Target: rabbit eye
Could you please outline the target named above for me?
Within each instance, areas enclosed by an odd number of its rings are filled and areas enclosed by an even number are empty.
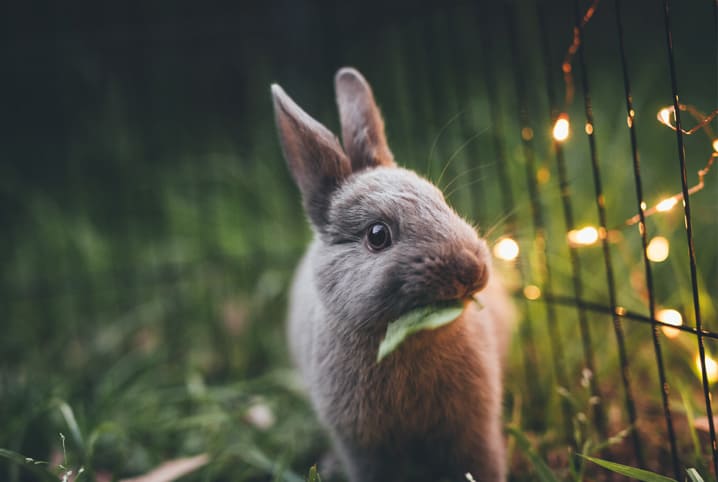
[[[391,245],[391,234],[387,225],[383,223],[375,223],[368,228],[367,235],[367,241],[370,248],[376,251],[384,249]]]

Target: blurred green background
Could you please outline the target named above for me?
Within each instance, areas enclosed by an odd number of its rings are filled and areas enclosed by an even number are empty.
[[[388,139],[397,160],[438,182],[460,213],[477,223],[492,243],[504,233],[505,221],[515,215],[515,235],[521,246],[524,278],[513,283],[519,300],[523,284],[544,285],[545,263],[535,250],[519,116],[518,80],[524,83],[546,236],[545,262],[552,268],[554,293],[573,295],[554,153],[545,73],[550,69],[559,100],[565,93],[559,67],[573,36],[574,1],[382,2],[283,1],[275,2],[31,2],[6,5],[1,16],[0,233],[0,447],[36,460],[87,470],[85,476],[124,477],[143,473],[165,460],[208,451],[212,462],[193,476],[199,480],[300,480],[327,445],[289,366],[283,328],[287,289],[296,263],[310,237],[296,190],[281,158],[273,121],[268,85],[276,81],[316,119],[338,132],[331,77],[343,65],[355,65],[368,79],[385,116]],[[637,211],[613,2],[603,1],[586,29],[585,45],[609,227],[617,227],[621,238],[611,246],[621,305],[646,315],[641,247],[637,229],[619,226]],[[655,120],[657,111],[672,102],[660,1],[624,1],[624,22],[647,204],[681,191],[675,134]],[[522,338],[517,336],[508,384],[507,419],[529,431],[558,474],[566,474],[566,459],[560,435],[561,419],[543,302],[517,304],[530,315],[538,357],[538,377],[529,390],[523,373]],[[706,0],[673,1],[674,36],[681,101],[708,113],[718,106],[716,6]],[[625,327],[647,455],[653,469],[669,472],[650,326],[627,321]],[[653,265],[658,306],[679,309],[687,324],[694,325],[685,231],[680,209],[648,218],[649,236],[664,235],[672,244],[669,260]],[[705,189],[691,198],[704,326],[715,330],[718,277],[718,178],[710,171]],[[672,392],[685,464],[704,459],[705,438],[695,448],[684,413],[705,411],[694,363],[696,341],[685,332],[676,340],[663,339],[669,382],[682,388]],[[597,224],[578,63],[574,62],[576,98],[567,108],[573,129],[565,148],[574,212],[579,226]],[[613,434],[627,425],[611,318],[594,312],[589,318],[598,357],[596,370]],[[598,437],[588,422],[579,421],[589,395],[581,383],[583,360],[574,307],[556,307],[572,397],[583,438]],[[607,294],[600,247],[582,248],[584,298],[606,304]],[[710,140],[701,131],[686,138],[689,185],[712,151]],[[11,481],[42,478],[25,464],[0,459],[0,479]],[[514,206],[507,211],[497,179],[501,162],[509,174]],[[540,9],[547,20],[550,64],[542,59],[537,18]],[[533,470],[514,460],[516,481]],[[512,264],[498,263],[509,279],[519,276]],[[534,398],[543,420],[530,420]]]

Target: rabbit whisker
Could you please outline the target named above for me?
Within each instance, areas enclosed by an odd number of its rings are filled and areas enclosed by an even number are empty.
[[[436,182],[437,185],[440,185],[441,181],[449,166],[453,161],[470,143],[476,139],[481,135],[487,131],[487,127],[478,131],[473,134],[467,139],[456,149],[445,163],[443,168]]]
[[[453,194],[460,190],[466,189],[475,184],[482,181],[488,177],[486,176],[482,176],[475,178],[471,181],[462,185],[458,185],[455,187],[445,195],[446,200],[450,199]]]
[[[448,128],[451,124],[455,122],[465,111],[461,110],[448,119],[440,129],[434,138],[427,157],[427,161],[425,171],[428,175],[431,164],[432,158],[437,147],[440,139],[443,134]]]
[[[464,171],[458,174],[446,184],[443,188],[443,190],[446,190],[453,185],[456,181],[472,172],[493,166],[496,163],[487,163],[467,169]]]

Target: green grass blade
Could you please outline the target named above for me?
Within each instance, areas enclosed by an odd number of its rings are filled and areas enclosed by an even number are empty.
[[[622,475],[644,482],[676,482],[674,479],[657,474],[653,472],[624,465],[596,458],[578,454],[580,456],[606,469],[618,474]]]
[[[693,446],[694,456],[696,460],[700,460],[702,457],[702,453],[701,446],[696,428],[695,427],[695,417],[688,393],[683,385],[679,384],[677,388],[680,395],[687,420],[687,424],[689,429],[689,432]]]
[[[57,482],[59,479],[56,475],[48,471],[46,463],[28,458],[10,450],[0,448],[0,458],[4,458],[33,473],[37,478],[36,480]]]
[[[84,439],[72,409],[66,402],[62,401],[58,401],[58,407],[72,435],[75,442],[80,449],[84,452]]]
[[[316,464],[310,468],[307,480],[307,482],[322,482],[322,480],[318,472]]]
[[[379,347],[377,362],[379,362],[397,348],[407,337],[416,332],[429,329],[435,329],[445,325],[455,320],[460,315],[464,308],[463,301],[457,300],[450,303],[439,305],[424,307],[413,310],[394,321],[388,324],[386,334]]]
[[[515,438],[519,447],[531,462],[535,470],[539,482],[558,482],[558,480],[546,463],[534,450],[530,442],[520,429],[510,426],[506,428],[507,433]]]
[[[690,482],[704,482],[704,480],[702,477],[695,468],[689,468],[686,470],[686,474]]]

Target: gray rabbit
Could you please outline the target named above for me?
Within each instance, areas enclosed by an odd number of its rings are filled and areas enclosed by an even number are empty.
[[[291,350],[319,419],[327,429],[344,470],[351,482],[464,480],[467,472],[480,482],[506,480],[505,442],[502,430],[502,365],[515,315],[509,297],[492,270],[487,243],[447,205],[439,189],[413,172],[396,166],[386,141],[383,122],[367,81],[353,68],[342,68],[334,77],[344,149],[331,132],[299,108],[276,83],[272,88],[275,118],[284,155],[301,194],[315,236],[295,275],[290,301],[288,334]],[[377,350],[389,322],[415,308],[446,300],[465,300],[480,291],[483,308],[470,302],[456,321],[435,330],[423,331],[409,337],[396,351],[377,363]]]

